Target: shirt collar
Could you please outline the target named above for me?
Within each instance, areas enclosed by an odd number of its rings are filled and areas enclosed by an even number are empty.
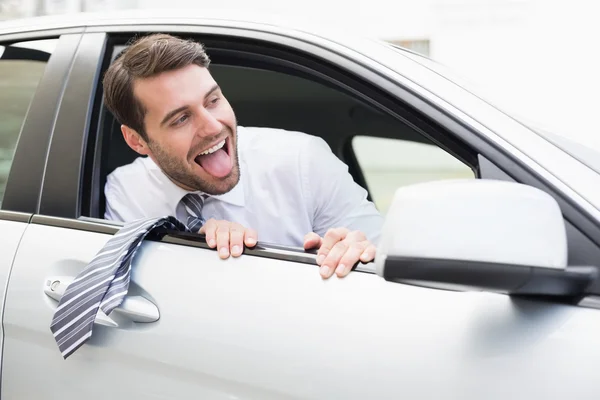
[[[176,210],[179,203],[184,196],[191,193],[205,194],[200,191],[189,191],[182,188],[175,184],[160,168],[150,157],[146,157],[149,168],[148,169],[150,173],[159,183],[162,188],[162,192],[168,205],[172,210]],[[243,185],[245,173],[242,171],[244,163],[240,156],[240,179],[233,189],[226,193],[221,195],[208,195],[208,196],[233,205],[242,207],[245,205],[244,184]]]

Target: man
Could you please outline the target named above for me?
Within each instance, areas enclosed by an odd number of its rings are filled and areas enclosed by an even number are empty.
[[[237,127],[235,114],[208,69],[210,61],[201,44],[159,33],[141,38],[129,46],[108,69],[103,81],[106,105],[120,123],[123,136],[128,145],[142,156],[129,165],[118,168],[108,176],[105,192],[107,205],[106,218],[125,222],[141,218],[173,215],[182,221],[203,219],[199,233],[204,233],[209,247],[218,249],[221,258],[241,255],[243,246],[255,246],[260,231],[261,241],[307,248],[318,248],[317,260],[322,278],[346,276],[357,261],[372,261],[383,220],[374,205],[366,199],[367,192],[355,183],[342,162],[338,160],[322,139],[306,134],[275,129]]]

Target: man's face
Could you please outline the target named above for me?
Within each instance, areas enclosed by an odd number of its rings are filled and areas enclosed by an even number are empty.
[[[190,65],[180,69],[163,73],[151,78],[137,80],[134,84],[134,94],[146,110],[144,124],[148,138],[143,153],[148,154],[170,179],[180,186],[188,190],[200,190],[206,193],[216,195],[228,192],[236,185],[239,179],[239,164],[237,154],[237,128],[234,112],[207,69],[196,65]]]

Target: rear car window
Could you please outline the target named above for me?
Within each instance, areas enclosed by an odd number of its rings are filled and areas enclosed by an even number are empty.
[[[56,39],[48,40],[31,41],[4,45],[0,42],[0,206],[1,206],[20,131],[26,116],[30,104],[47,63],[47,58],[42,55],[49,56],[56,43]]]

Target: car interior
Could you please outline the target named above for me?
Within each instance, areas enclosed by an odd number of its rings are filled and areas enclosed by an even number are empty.
[[[394,116],[365,101],[355,88],[343,85],[313,70],[307,71],[298,63],[283,63],[279,60],[254,60],[243,52],[236,53],[230,48],[224,49],[222,43],[213,43],[209,40],[203,42],[211,59],[210,71],[235,111],[239,126],[271,127],[301,132],[322,137],[341,160],[346,163],[355,181],[369,191],[367,184],[352,148],[352,138],[361,135],[394,138],[440,146],[476,171],[477,158],[468,149],[456,144],[450,136],[442,134],[431,124],[416,117],[417,113],[407,108],[396,110],[398,114]],[[107,176],[117,168],[133,161],[139,155],[128,147],[123,138],[119,123],[100,101],[101,106],[96,141],[91,144],[94,148],[94,169],[89,187],[83,190],[88,196],[82,215],[94,218],[103,218],[105,207],[103,191]],[[116,46],[112,49],[111,62],[125,46]]]

